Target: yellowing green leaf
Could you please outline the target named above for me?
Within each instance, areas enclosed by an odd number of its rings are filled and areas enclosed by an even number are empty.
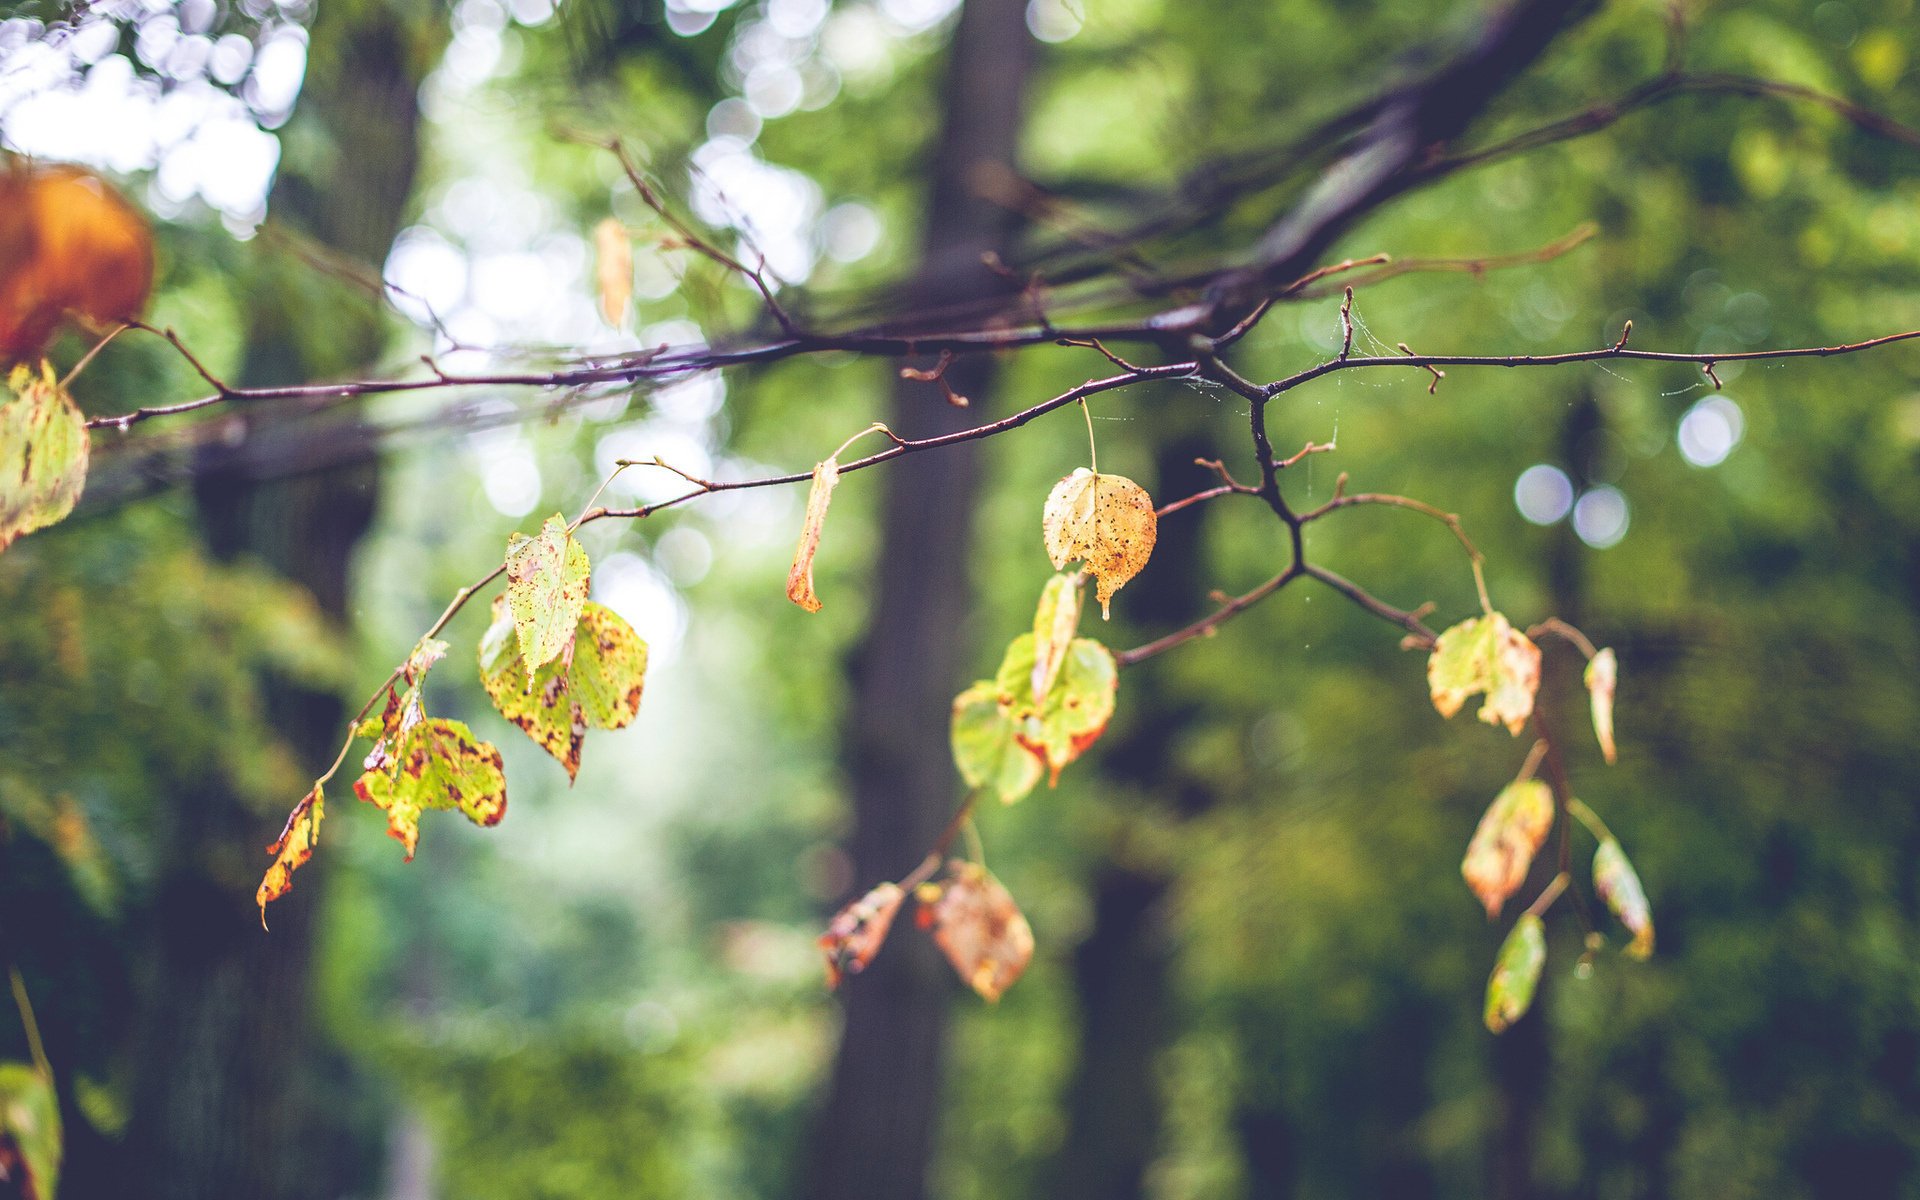
[[[1526,1014],[1531,1006],[1544,965],[1546,950],[1543,922],[1533,913],[1523,913],[1503,943],[1486,990],[1484,1020],[1488,1030],[1498,1035]]]
[[[562,764],[571,779],[577,775],[586,731],[591,726],[612,729],[629,724],[638,711],[646,663],[647,646],[618,615],[591,601],[584,606],[569,653],[534,670],[530,682],[523,658],[517,652],[514,619],[504,598],[495,599],[492,622],[478,646],[481,681],[496,709]]]
[[[606,217],[595,226],[594,237],[596,256],[596,282],[600,312],[608,325],[619,327],[624,324],[633,289],[633,256],[631,239],[624,225],[615,217]]]
[[[1507,899],[1523,885],[1534,856],[1548,835],[1554,816],[1554,804],[1549,787],[1539,780],[1523,780],[1505,786],[1486,811],[1471,840],[1460,869],[1467,884],[1484,905],[1490,920],[1496,917]]]
[[[255,893],[264,928],[266,904],[289,893],[294,871],[309,861],[318,839],[318,830],[324,817],[324,799],[322,787],[318,783],[292,810],[278,839],[267,847],[267,853],[276,856]]]
[[[589,560],[583,547],[572,536],[563,517],[557,514],[548,518],[539,534],[529,539],[517,533],[510,537],[505,562],[508,585],[506,591],[523,653],[530,670],[552,660],[566,648],[586,602],[589,586]]]
[[[1081,611],[1080,576],[1076,573],[1054,575],[1045,587],[1034,617],[1035,662],[1030,679],[1030,690],[1035,703],[1041,702],[1051,689],[1065,661],[1069,644],[1073,641]]]
[[[12,370],[4,397],[0,397],[0,551],[20,536],[58,522],[70,513],[84,490],[91,444],[83,417],[58,382],[49,365],[43,362],[37,374],[23,365]]]
[[[837,912],[818,942],[826,957],[829,988],[837,988],[845,975],[858,974],[867,966],[883,945],[905,896],[898,884],[886,881]]]
[[[1614,734],[1613,711],[1617,680],[1617,658],[1612,648],[1600,649],[1589,662],[1584,675],[1584,681],[1590,695],[1593,725],[1606,762],[1612,765],[1616,760],[1616,748]]]
[[[952,709],[951,742],[956,766],[969,787],[989,789],[1009,804],[1030,792],[1044,775],[1044,758],[1021,743],[1014,717],[1014,696],[1004,693],[995,681],[981,681],[957,696]]]
[[[1003,885],[978,864],[951,859],[942,880],[921,885],[915,896],[920,906],[918,918],[964,982],[989,1001],[996,1001],[1024,972],[1035,948],[1031,927]]]
[[[18,1062],[0,1063],[0,1177],[8,1186],[8,1195],[51,1200],[57,1193],[63,1146],[59,1108],[52,1080],[34,1066]]]
[[[1517,736],[1531,715],[1540,679],[1540,650],[1525,634],[1513,628],[1502,614],[1496,612],[1461,622],[1440,634],[1428,663],[1429,686],[1435,707],[1443,717],[1451,718],[1472,694],[1485,693],[1485,701],[1477,716],[1487,724],[1504,725]]]
[[[978,682],[956,699],[953,712],[952,739],[956,764],[971,787],[989,787],[1009,803],[1027,794],[1046,770],[1055,784],[1061,771],[1102,735],[1115,709],[1118,667],[1110,652],[1094,639],[1072,638],[1049,690],[1038,704],[1031,700],[1032,681],[1036,668],[1036,636],[1027,632],[1011,642],[994,680]]]
[[[1096,593],[1106,616],[1112,595],[1143,568],[1150,557],[1157,535],[1157,518],[1153,501],[1145,489],[1124,476],[1099,474],[1082,469],[1061,480],[1049,493],[1043,511],[1043,538],[1053,566],[1058,571],[1072,561],[1082,561],[1097,581]]]
[[[822,605],[813,588],[812,564],[820,542],[831,497],[839,477],[839,468],[836,457],[831,457],[816,466],[812,477],[801,536],[790,571],[787,587],[788,598],[810,613],[819,611]]]
[[[1608,836],[1600,842],[1593,863],[1593,880],[1596,893],[1634,937],[1626,951],[1632,958],[1647,959],[1653,951],[1655,935],[1649,904],[1637,874],[1617,840]]]
[[[504,816],[506,799],[502,760],[496,747],[476,739],[464,723],[438,718],[423,718],[407,728],[390,752],[390,761],[366,771],[354,785],[357,797],[386,811],[390,835],[403,844],[411,861],[417,845],[419,817],[425,810],[457,809],[477,825],[492,826]]]

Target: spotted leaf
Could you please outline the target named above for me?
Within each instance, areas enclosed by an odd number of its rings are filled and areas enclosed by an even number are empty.
[[[919,924],[930,929],[934,941],[962,979],[986,1000],[995,1001],[1024,973],[1035,947],[1031,927],[1004,886],[980,865],[960,860],[951,860],[942,879],[921,885],[916,891]]]
[[[20,536],[59,522],[71,512],[84,488],[90,453],[90,441],[85,421],[46,363],[36,372],[22,366],[12,370],[0,401],[0,550]]]
[[[1054,568],[1059,571],[1072,561],[1081,561],[1096,581],[1096,594],[1106,617],[1112,595],[1145,566],[1156,542],[1157,518],[1153,501],[1144,488],[1124,476],[1100,474],[1081,469],[1057,483],[1047,497],[1043,511],[1043,539]]]
[[[1540,650],[1525,634],[1513,628],[1502,614],[1495,612],[1454,625],[1439,636],[1428,662],[1428,677],[1433,704],[1443,717],[1451,718],[1471,695],[1484,692],[1485,700],[1477,716],[1485,723],[1504,726],[1516,736],[1530,719],[1540,679]]]
[[[458,810],[479,826],[493,826],[504,816],[506,797],[501,755],[496,747],[475,738],[465,723],[437,718],[423,718],[408,728],[391,750],[391,763],[366,771],[354,785],[357,797],[386,811],[390,835],[403,844],[410,861],[417,846],[419,818],[425,810]]]
[[[557,513],[546,520],[540,533],[530,539],[517,533],[510,537],[505,562],[508,585],[506,590],[522,652],[530,670],[551,661],[567,647],[588,596],[590,567],[587,553],[570,532],[563,517]]]

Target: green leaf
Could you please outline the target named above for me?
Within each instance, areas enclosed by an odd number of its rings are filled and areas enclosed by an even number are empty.
[[[1477,716],[1485,723],[1504,726],[1517,736],[1531,715],[1540,679],[1540,650],[1525,634],[1513,628],[1502,614],[1495,612],[1459,623],[1443,632],[1437,640],[1428,663],[1429,690],[1438,713],[1449,719],[1457,713],[1471,694],[1485,693],[1485,701]]]
[[[554,659],[565,649],[573,634],[587,599],[589,587],[589,560],[583,547],[572,536],[562,515],[549,516],[539,534],[529,539],[517,533],[510,537],[505,560],[507,592],[522,652],[529,668],[536,668]]]
[[[1543,922],[1534,913],[1523,913],[1503,943],[1486,990],[1484,1020],[1488,1030],[1498,1035],[1526,1014],[1532,1003],[1545,962],[1546,948]]]
[[[90,441],[83,417],[58,382],[49,364],[43,362],[38,376],[26,366],[15,367],[7,381],[5,398],[0,400],[0,551],[20,536],[58,522],[69,515],[83,490],[89,462]]]
[[[505,783],[499,749],[476,739],[463,722],[425,717],[410,725],[398,739],[388,761],[369,768],[354,785],[357,797],[388,812],[389,833],[406,847],[408,861],[415,855],[420,813],[434,809],[456,809],[478,825],[490,826],[502,819],[506,805]]]
[[[1081,574],[1077,573],[1055,574],[1046,585],[1036,609],[1033,627],[1036,661],[1030,677],[1030,693],[1035,702],[1041,701],[1052,688],[1066,659],[1068,648],[1074,638],[1081,612]]]
[[[0,1063],[0,1177],[10,1185],[8,1194],[50,1200],[57,1192],[62,1155],[62,1134],[58,1103],[52,1081],[33,1066],[18,1062]]]
[[[1549,833],[1554,816],[1554,804],[1549,786],[1538,780],[1520,780],[1505,787],[1487,809],[1475,831],[1461,865],[1462,877],[1486,908],[1489,919],[1497,917],[1506,900],[1523,885],[1535,855]]]
[[[1635,936],[1625,951],[1629,956],[1644,960],[1650,956],[1654,947],[1655,932],[1649,904],[1638,876],[1617,839],[1608,836],[1599,843],[1593,863],[1593,879],[1595,891],[1625,928]]]
[[[539,667],[529,680],[524,661],[517,651],[514,621],[504,597],[495,600],[492,623],[480,641],[479,662],[482,683],[497,710],[561,763],[572,779],[577,776],[585,735],[590,725],[613,730],[631,722],[639,708],[647,659],[647,646],[618,615],[596,603],[585,604],[572,641],[571,653]]]
[[[1013,714],[1014,697],[1004,692],[995,681],[980,681],[956,697],[952,710],[951,741],[956,766],[969,787],[990,789],[1008,804],[1021,798],[1035,787],[1044,774],[1044,759],[1020,742]]]

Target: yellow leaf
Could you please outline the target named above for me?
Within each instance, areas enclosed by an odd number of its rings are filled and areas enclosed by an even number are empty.
[[[1507,899],[1522,886],[1535,856],[1548,834],[1555,814],[1550,788],[1539,780],[1522,780],[1506,786],[1487,809],[1471,840],[1461,866],[1462,876],[1486,909],[1489,919],[1496,917]]]
[[[1590,661],[1585,671],[1584,680],[1590,694],[1593,725],[1606,762],[1612,765],[1616,760],[1616,747],[1614,735],[1613,708],[1617,682],[1617,661],[1615,653],[1610,647],[1599,651]]]
[[[617,218],[607,217],[597,224],[594,235],[596,251],[596,280],[600,312],[607,323],[617,327],[623,325],[632,296],[634,266],[631,239],[624,225]]]
[[[1035,661],[1031,675],[1031,693],[1036,704],[1042,703],[1051,690],[1066,660],[1068,649],[1075,637],[1081,608],[1080,580],[1077,574],[1055,575],[1044,588],[1034,619]]]
[[[814,590],[812,564],[820,541],[831,496],[839,478],[839,466],[834,456],[816,465],[810,487],[803,529],[790,572],[787,588],[787,597],[810,613],[819,611],[822,605]]]
[[[1540,678],[1540,650],[1525,634],[1511,627],[1504,615],[1494,612],[1456,624],[1439,636],[1429,660],[1428,672],[1431,697],[1439,714],[1449,718],[1456,714],[1470,695],[1485,692],[1485,701],[1477,716],[1485,723],[1504,726],[1517,736],[1531,716]]]
[[[1109,603],[1113,594],[1144,567],[1154,547],[1157,533],[1157,517],[1152,499],[1143,487],[1123,476],[1099,474],[1082,469],[1061,480],[1049,493],[1043,511],[1043,536],[1052,564],[1057,571],[1072,561],[1082,561],[1097,581],[1096,595],[1102,605],[1103,617],[1110,615]]]
[[[279,838],[267,848],[267,852],[276,856],[257,889],[256,896],[264,929],[266,905],[290,892],[292,873],[309,860],[317,843],[317,832],[324,816],[323,789],[317,784],[292,810]]]

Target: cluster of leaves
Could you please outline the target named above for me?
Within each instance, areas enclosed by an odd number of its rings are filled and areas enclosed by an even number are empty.
[[[613,611],[589,600],[590,562],[572,527],[556,513],[535,536],[511,535],[501,570],[508,580],[477,651],[481,682],[495,707],[576,778],[588,728],[619,729],[635,720],[641,701],[647,657],[646,643]],[[503,762],[498,748],[478,738],[464,722],[427,715],[423,697],[425,679],[449,648],[429,632],[374,697],[385,701],[376,715],[369,701],[351,735],[373,741],[354,787],[356,797],[386,812],[389,834],[414,858],[422,813],[431,810],[456,810],[481,827],[496,825],[505,815],[507,800]],[[324,815],[324,787],[329,771],[294,808],[279,839],[267,849],[274,857],[255,895],[264,917],[266,904],[288,893],[294,871],[310,860]]]
[[[1599,843],[1591,868],[1594,892],[1632,936],[1625,953],[1642,960],[1653,952],[1654,932],[1650,909],[1639,879],[1620,844],[1592,810],[1555,784],[1534,777],[1553,732],[1541,728],[1542,739],[1516,779],[1497,795],[1476,827],[1461,865],[1462,877],[1493,920],[1524,884],[1558,817],[1571,816],[1587,826]],[[1502,613],[1490,610],[1445,630],[1435,642],[1427,664],[1431,699],[1442,717],[1453,717],[1474,694],[1485,697],[1478,718],[1518,736],[1536,716],[1535,705],[1541,678],[1542,651],[1532,637],[1514,628]],[[1516,921],[1501,947],[1486,989],[1484,1020],[1490,1032],[1501,1033],[1529,1010],[1547,958],[1543,914],[1572,883],[1565,871],[1557,873]],[[1596,649],[1577,631],[1555,620],[1537,628],[1554,632],[1588,656],[1584,677],[1597,741],[1608,764],[1617,759],[1612,723],[1618,664],[1612,649]],[[1592,933],[1582,969],[1602,940]]]

